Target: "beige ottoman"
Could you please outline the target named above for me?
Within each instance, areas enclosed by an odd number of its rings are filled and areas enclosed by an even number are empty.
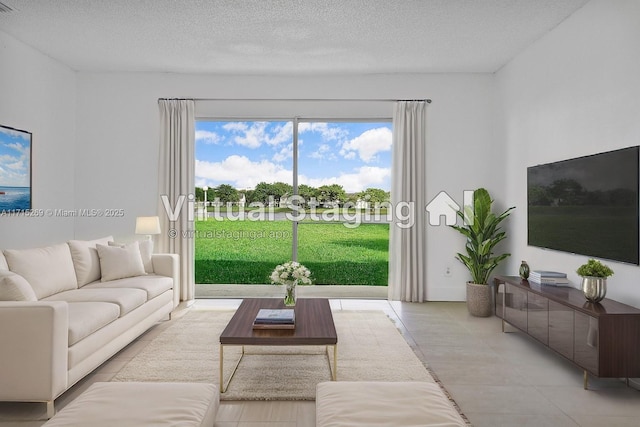
[[[213,426],[219,404],[219,392],[214,384],[181,383],[100,382],[92,385],[77,398],[70,403],[43,425],[47,427],[62,426],[102,426],[106,427],[174,426]]]
[[[423,382],[324,382],[317,385],[316,404],[316,427],[351,427],[358,426],[377,427],[439,426],[468,426],[436,383]]]

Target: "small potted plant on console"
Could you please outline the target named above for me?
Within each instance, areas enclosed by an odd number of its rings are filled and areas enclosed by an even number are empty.
[[[576,271],[582,278],[582,290],[587,300],[595,303],[601,301],[606,296],[606,291],[607,277],[615,274],[611,268],[597,260],[593,259],[589,259],[587,263],[580,266]]]

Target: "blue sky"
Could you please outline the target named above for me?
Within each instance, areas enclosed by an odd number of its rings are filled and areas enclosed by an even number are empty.
[[[30,182],[29,176],[30,158],[30,138],[29,134],[2,127],[0,127],[0,186],[28,187]]]
[[[260,181],[292,183],[292,122],[231,122],[197,121],[196,126],[196,186],[214,187],[224,183],[239,189],[254,188]],[[317,187],[336,183],[342,185],[347,192],[358,192],[370,187],[390,190],[392,130],[391,123],[299,122],[299,183]]]

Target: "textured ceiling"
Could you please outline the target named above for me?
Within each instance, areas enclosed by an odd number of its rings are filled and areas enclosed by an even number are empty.
[[[0,30],[78,71],[133,71],[259,74],[369,73],[468,72],[494,72],[585,4],[589,0],[108,0],[0,0]],[[3,12],[2,3],[13,10]]]

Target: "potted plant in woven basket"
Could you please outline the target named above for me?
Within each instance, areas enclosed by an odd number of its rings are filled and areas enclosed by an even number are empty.
[[[463,220],[463,226],[454,225],[450,226],[466,237],[465,253],[457,253],[456,258],[464,264],[471,274],[471,281],[467,283],[467,306],[470,313],[475,316],[486,317],[493,314],[491,288],[489,281],[490,275],[500,262],[507,258],[511,254],[507,253],[497,255],[493,253],[497,244],[506,238],[506,233],[500,229],[500,225],[510,214],[515,207],[511,207],[497,215],[492,212],[492,200],[488,191],[482,187],[474,191],[472,206],[465,206],[464,210],[457,211],[458,216]]]

